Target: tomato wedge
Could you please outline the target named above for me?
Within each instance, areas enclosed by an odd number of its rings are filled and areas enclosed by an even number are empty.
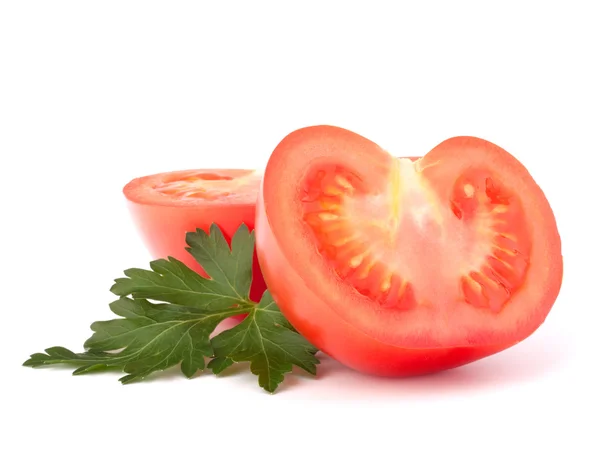
[[[199,228],[207,231],[213,222],[219,226],[228,242],[242,223],[253,229],[255,220],[255,207],[262,173],[251,170],[231,169],[190,170],[161,173],[134,179],[127,184],[123,190],[133,219],[152,257],[158,258],[175,257],[202,275],[207,274],[186,250],[185,234]],[[266,287],[255,256],[252,287],[250,296],[254,300],[259,300]]]
[[[295,328],[325,353],[356,370],[381,375],[415,375],[456,367],[503,350],[526,338],[543,323],[558,295],[562,280],[561,243],[553,211],[539,186],[518,159],[496,145],[476,137],[456,137],[444,141],[420,159],[395,158],[369,140],[350,131],[328,125],[300,129],[285,137],[271,155],[265,172],[257,207],[257,250],[262,271],[277,304]]]

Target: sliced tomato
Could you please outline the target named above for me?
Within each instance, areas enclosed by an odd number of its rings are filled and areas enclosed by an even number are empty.
[[[381,375],[414,375],[451,368],[485,357],[509,347],[529,336],[545,319],[557,297],[562,281],[561,243],[553,211],[539,186],[521,163],[502,148],[476,137],[457,137],[446,140],[420,159],[394,158],[370,140],[338,127],[318,126],[294,131],[276,147],[266,167],[257,210],[257,244],[259,261],[271,293],[292,325],[322,351],[356,370]]]
[[[255,220],[255,207],[262,174],[256,171],[231,169],[216,170],[190,170],[161,173],[134,179],[125,186],[123,191],[128,201],[128,205],[134,221],[152,257],[158,258],[175,257],[202,275],[207,275],[201,267],[185,249],[186,245],[185,238],[187,232],[194,231],[198,228],[208,231],[211,224],[216,223],[222,230],[228,242],[240,225],[244,222],[252,231]],[[252,287],[250,297],[258,301],[266,288],[255,256]]]

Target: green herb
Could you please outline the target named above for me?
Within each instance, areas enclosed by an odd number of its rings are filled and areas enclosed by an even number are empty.
[[[120,369],[128,374],[119,380],[125,383],[141,380],[150,374],[179,364],[183,374],[189,378],[206,367],[205,359],[209,358],[208,368],[217,375],[236,362],[250,362],[250,370],[258,376],[259,386],[273,393],[294,365],[314,375],[319,361],[315,356],[317,349],[296,332],[279,310],[267,290],[258,304],[250,300],[249,293],[252,276],[252,260],[254,245],[254,234],[244,224],[236,231],[229,246],[218,226],[213,224],[208,234],[200,229],[186,235],[187,249],[202,266],[210,278],[204,278],[173,257],[150,262],[151,270],[131,269],[125,271],[126,278],[117,279],[110,290],[120,298],[110,304],[111,310],[121,318],[93,323],[91,328],[95,333],[84,343],[85,353],[75,353],[63,347],[50,347],[43,353],[32,354],[23,365],[34,367],[56,364],[69,364],[79,366],[72,374],[78,375],[100,370]],[[243,322],[210,338],[218,324],[225,319],[239,314],[247,314]]]

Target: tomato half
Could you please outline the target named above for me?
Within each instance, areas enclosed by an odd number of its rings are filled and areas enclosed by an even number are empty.
[[[250,170],[229,169],[223,170],[214,170],[190,170],[161,173],[134,179],[125,186],[123,191],[128,201],[129,210],[146,246],[154,258],[174,257],[202,275],[207,274],[186,250],[185,234],[198,228],[208,231],[211,224],[216,223],[221,229],[228,242],[240,225],[244,222],[252,231],[255,221],[255,207],[262,173]],[[253,268],[253,278],[250,297],[255,300],[259,300],[266,287],[255,256],[255,262]]]
[[[296,131],[284,138],[271,155],[265,172],[257,207],[257,251],[263,274],[277,303],[295,328],[321,350],[355,370],[382,375],[416,375],[456,367],[503,350],[526,338],[543,322],[558,295],[562,280],[561,242],[552,210],[542,191],[525,167],[506,151],[487,141],[473,137],[456,137],[444,141],[420,159],[395,158],[369,140],[345,129],[318,125]]]

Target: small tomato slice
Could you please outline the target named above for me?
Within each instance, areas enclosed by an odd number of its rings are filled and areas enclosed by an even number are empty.
[[[276,147],[267,165],[257,207],[257,244],[259,261],[271,293],[291,324],[316,346],[335,359],[359,371],[382,375],[412,375],[452,368],[498,352],[526,338],[544,321],[557,297],[562,279],[561,243],[553,211],[539,186],[520,162],[500,147],[476,137],[458,137],[445,140],[421,159],[393,157],[370,140],[342,128],[319,126],[294,131]]]
[[[199,228],[208,231],[211,224],[215,223],[219,226],[228,242],[240,225],[244,222],[252,231],[255,220],[255,206],[262,174],[252,170],[229,169],[169,171],[167,172],[137,178],[129,182],[123,189],[133,220],[153,258],[174,257],[204,276],[207,274],[186,250],[185,235]],[[254,300],[258,301],[266,288],[255,256],[253,271],[253,279],[250,296]]]

